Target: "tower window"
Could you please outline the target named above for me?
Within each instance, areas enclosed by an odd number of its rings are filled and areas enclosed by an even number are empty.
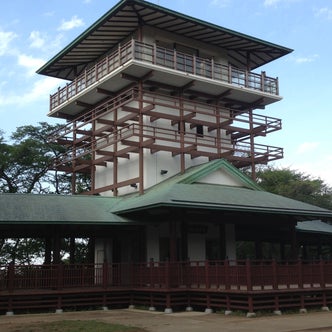
[[[196,130],[197,136],[199,137],[203,137],[203,125],[197,125]]]

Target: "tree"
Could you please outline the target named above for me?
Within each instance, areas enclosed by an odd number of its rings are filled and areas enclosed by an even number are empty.
[[[267,191],[273,193],[304,202],[324,208],[332,210],[332,188],[327,185],[324,181],[318,178],[314,178],[301,172],[287,168],[275,168],[268,166],[260,169],[256,173],[257,182],[260,186]]]
[[[325,184],[323,180],[316,178],[314,178],[301,172],[287,168],[276,168],[272,166],[266,166],[256,169],[256,181],[266,191],[307,203],[331,210],[332,210],[332,188]],[[237,258],[242,259],[255,257],[255,243],[246,241],[242,242],[243,241],[237,243]],[[264,258],[280,258],[280,247],[274,243],[262,242],[262,252]],[[250,172],[248,168],[244,172],[250,177]],[[285,247],[285,252],[291,248]]]
[[[5,193],[46,194],[71,194],[71,177],[66,174],[57,171],[52,167],[54,159],[64,152],[63,146],[49,141],[48,139],[50,135],[61,128],[61,125],[50,125],[42,121],[38,126],[23,126],[18,128],[10,137],[10,144],[6,143],[3,131],[0,131],[0,192]],[[42,257],[44,245],[44,239],[24,238],[16,238],[14,239],[0,239],[0,264],[5,264],[14,261],[18,264],[29,264],[36,261],[37,257]],[[76,177],[83,192],[89,187],[90,182],[87,176]],[[65,249],[62,253],[65,258],[68,246],[64,240],[63,247]],[[81,239],[80,243],[85,240]]]
[[[60,193],[60,191],[69,192],[70,184],[69,179],[62,174],[50,171],[53,158],[62,153],[63,148],[59,145],[48,142],[47,137],[60,125],[52,126],[44,122],[37,126],[21,126],[10,136],[12,144],[5,143],[3,136],[1,136],[0,143],[0,152],[1,156],[0,165],[0,191],[10,193]]]

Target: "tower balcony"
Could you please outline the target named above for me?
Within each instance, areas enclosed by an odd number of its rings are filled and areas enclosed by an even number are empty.
[[[130,159],[130,156],[137,154],[141,148],[148,150],[153,154],[162,151],[167,152],[172,156],[188,154],[191,158],[204,157],[210,160],[224,158],[239,168],[255,164],[263,164],[283,158],[283,148],[254,143],[254,136],[264,136],[281,129],[281,120],[273,117],[269,117],[251,112],[239,112],[219,106],[183,98],[181,103],[175,104],[172,96],[144,90],[140,92],[138,88],[131,88],[78,116],[50,136],[49,140],[65,146],[67,151],[54,161],[54,169],[69,172],[89,173],[95,165],[104,166],[118,158]],[[178,126],[179,122],[185,118],[185,128],[181,131]],[[145,125],[140,125],[138,119],[140,113],[144,117]],[[204,126],[204,133],[198,133],[197,126]],[[220,136],[220,131],[224,132],[227,136]],[[120,108],[122,113],[115,116]],[[186,114],[181,117],[181,110]],[[140,108],[142,102],[144,107]],[[159,119],[163,121],[157,123]]]
[[[133,123],[114,132],[105,133],[93,139],[87,135],[77,139],[75,142],[71,140],[62,140],[64,145],[70,146],[66,152],[55,160],[53,165],[54,169],[70,172],[89,172],[92,165],[106,166],[105,162],[113,162],[116,157],[129,159],[131,153],[135,154],[139,152],[139,147],[150,150],[151,154],[160,151],[167,151],[173,156],[183,153],[191,156],[191,158],[202,157],[206,157],[210,160],[224,158],[239,168],[248,166],[252,163],[259,164],[266,164],[269,162],[283,158],[283,149],[279,147],[270,146],[242,141],[234,141],[227,139],[218,138],[208,135],[200,136],[190,133],[183,135],[176,130],[147,126],[141,126],[135,123]],[[96,156],[91,160],[90,156],[92,155]],[[117,149],[112,148],[117,145]]]
[[[168,89],[172,94],[180,93],[189,98],[202,98],[206,100],[221,102],[228,107],[242,110],[252,108],[263,108],[267,105],[283,99],[279,96],[278,78],[273,78],[266,76],[265,72],[255,73],[242,69],[219,63],[210,58],[204,58],[149,44],[135,40],[131,40],[106,56],[93,66],[86,70],[69,83],[50,96],[50,109],[49,116],[68,119],[72,119],[101,102],[107,97],[114,95],[129,87],[135,82],[143,82],[145,89]]]

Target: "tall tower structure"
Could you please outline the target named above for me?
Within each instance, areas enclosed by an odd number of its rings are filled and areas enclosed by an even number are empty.
[[[175,174],[183,173],[190,167],[215,159],[224,158],[238,168],[250,167],[255,177],[255,166],[283,158],[283,148],[258,144],[255,139],[281,129],[281,119],[260,115],[254,111],[281,100],[278,78],[270,77],[265,71],[257,72],[258,68],[291,52],[290,49],[184,15],[145,1],[137,0],[122,0],[39,70],[39,74],[65,79],[68,83],[50,96],[49,117],[65,119],[66,123],[51,139],[65,146],[67,151],[54,163],[55,169],[74,174],[83,173],[91,175],[91,190],[87,193],[116,196],[137,191],[143,195],[144,190]]]

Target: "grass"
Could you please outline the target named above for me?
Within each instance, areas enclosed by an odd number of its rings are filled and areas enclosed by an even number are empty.
[[[90,331],[99,332],[145,332],[147,331],[141,328],[108,323],[92,320],[66,320],[62,321],[37,323],[34,323],[28,326],[15,327],[11,332],[92,332]]]

